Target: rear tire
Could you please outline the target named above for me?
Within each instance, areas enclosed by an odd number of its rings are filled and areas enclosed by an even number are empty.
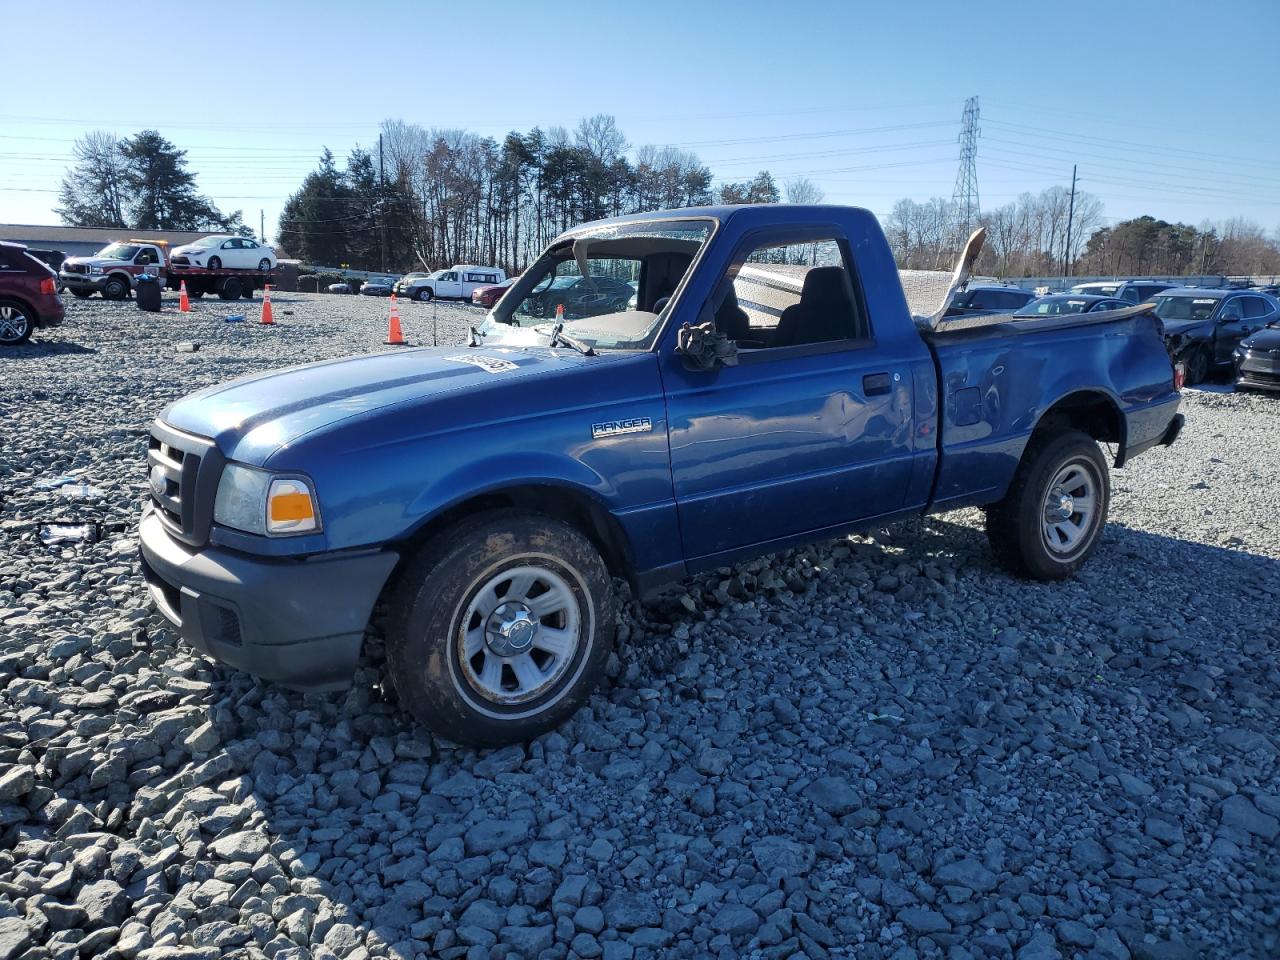
[[[31,310],[17,300],[5,298],[0,300],[0,346],[15,346],[28,342],[35,328],[34,315]]]
[[[1107,464],[1095,440],[1078,430],[1065,430],[1033,438],[1025,451],[1005,498],[987,508],[986,529],[993,552],[998,563],[1016,575],[1047,581],[1061,579],[1073,575],[1093,551],[1105,526],[1110,494]]]
[[[130,290],[129,284],[125,281],[117,277],[112,277],[103,285],[102,294],[105,299],[115,301],[123,300],[128,297]]]
[[[423,288],[417,292],[416,299],[420,302],[430,302],[434,297],[433,291],[429,288]]]
[[[504,510],[484,513],[441,533],[411,562],[394,597],[387,632],[387,658],[390,677],[406,710],[434,731],[455,742],[477,745],[498,745],[529,740],[560,725],[580,707],[600,681],[614,638],[615,601],[611,581],[599,552],[587,537],[566,523],[536,514]]]
[[[240,281],[234,277],[230,277],[225,279],[219,288],[218,294],[221,299],[225,301],[232,301],[237,299],[241,296],[242,290]]]

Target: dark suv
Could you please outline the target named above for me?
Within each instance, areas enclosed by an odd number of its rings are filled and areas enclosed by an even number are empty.
[[[45,327],[59,325],[64,317],[64,306],[57,292],[58,282],[57,276],[48,266],[29,254],[26,247],[20,244],[0,242],[0,346],[9,346],[27,342],[36,327]]]

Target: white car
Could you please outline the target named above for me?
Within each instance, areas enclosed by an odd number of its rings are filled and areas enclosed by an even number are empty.
[[[211,269],[245,269],[266,271],[275,269],[278,262],[276,254],[272,249],[249,238],[215,235],[172,249],[170,256],[170,263],[178,267],[187,266]]]

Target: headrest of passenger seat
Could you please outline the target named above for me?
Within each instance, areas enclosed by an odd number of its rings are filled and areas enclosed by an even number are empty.
[[[814,267],[808,271],[804,279],[801,298],[803,302],[852,302],[852,293],[844,268],[838,266]]]

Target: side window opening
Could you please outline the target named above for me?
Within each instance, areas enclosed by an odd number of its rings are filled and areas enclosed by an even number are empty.
[[[853,280],[842,241],[832,236],[783,243],[763,241],[729,268],[730,283],[719,286],[714,312],[715,327],[745,350],[771,349],[826,342],[869,340],[870,328]]]

